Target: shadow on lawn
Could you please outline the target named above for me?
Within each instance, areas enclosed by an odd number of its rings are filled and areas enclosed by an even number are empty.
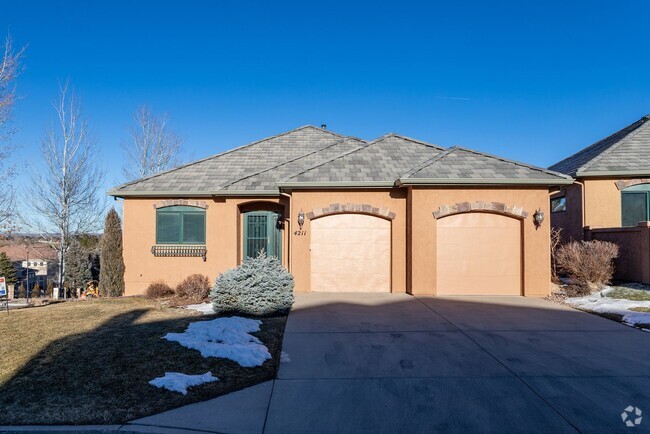
[[[0,386],[0,425],[51,424],[99,424],[120,423],[183,405],[212,398],[274,378],[278,367],[282,333],[286,317],[263,317],[262,330],[255,334],[268,348],[273,357],[259,368],[245,368],[228,359],[204,358],[197,352],[160,338],[169,332],[183,332],[190,322],[212,319],[217,316],[183,317],[161,321],[149,322],[139,321],[150,309],[138,309],[111,317],[92,332],[73,335],[55,341],[46,346],[11,378]],[[221,380],[195,388],[185,395],[153,387],[147,382],[163,375],[165,371],[200,374],[210,371]]]

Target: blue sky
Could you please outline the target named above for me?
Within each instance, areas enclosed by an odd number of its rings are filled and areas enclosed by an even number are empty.
[[[460,145],[545,167],[650,112],[649,57],[645,54],[650,33],[650,15],[643,1],[483,2],[362,2],[132,1],[99,2],[75,1],[16,1],[3,4],[0,19],[0,33],[11,32],[16,44],[28,46],[24,62],[26,69],[19,80],[15,143],[23,146],[17,160],[20,168],[19,182],[25,182],[26,164],[39,165],[38,152],[43,131],[54,115],[51,105],[57,94],[57,81],[70,78],[82,100],[85,114],[100,144],[107,173],[106,188],[118,181],[122,157],[119,142],[126,137],[133,112],[141,103],[171,115],[173,129],[186,139],[186,157],[195,159],[307,124],[327,124],[332,131],[369,139],[392,131],[444,146]]]

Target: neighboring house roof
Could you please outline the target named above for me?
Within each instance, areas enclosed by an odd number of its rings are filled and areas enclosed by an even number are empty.
[[[646,175],[650,174],[650,116],[644,117],[609,136],[585,148],[571,156],[549,167],[549,169],[577,177]]]
[[[10,243],[8,244],[0,245],[0,252],[5,252],[11,261],[15,262],[30,259],[36,260],[36,259],[48,261],[57,261],[57,252],[48,245],[34,244],[27,245],[27,244]]]
[[[108,193],[114,196],[153,196],[260,195],[278,195],[279,188],[338,187],[390,187],[410,179],[419,179],[420,184],[435,180],[448,184],[453,180],[464,180],[458,183],[499,184],[507,180],[521,183],[553,185],[571,183],[571,179],[565,175],[456,147],[450,150],[392,133],[370,142],[356,138],[343,136],[320,128],[306,126],[164,172],[118,186]],[[446,152],[445,158],[436,163],[433,158]],[[435,174],[437,167],[441,171]]]

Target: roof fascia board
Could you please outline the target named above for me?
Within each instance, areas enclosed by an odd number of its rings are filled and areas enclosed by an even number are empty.
[[[395,182],[389,181],[377,181],[355,182],[328,182],[278,182],[277,185],[281,188],[301,189],[314,188],[353,188],[357,187],[376,188],[395,187]]]
[[[444,179],[437,179],[433,178],[427,179],[416,179],[408,178],[406,179],[399,179],[396,185],[568,185],[573,184],[574,180],[561,178],[555,179]]]
[[[119,191],[111,190],[106,194],[116,197],[180,197],[178,198],[199,197],[226,196],[279,196],[279,190],[235,190],[213,191]]]
[[[629,171],[579,171],[576,173],[576,177],[601,177],[624,176],[650,176],[650,171],[645,171],[631,170]]]

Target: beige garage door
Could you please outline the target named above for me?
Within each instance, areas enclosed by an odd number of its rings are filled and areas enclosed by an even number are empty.
[[[519,220],[501,215],[486,213],[468,213],[449,216],[437,221],[437,289],[439,295],[521,295],[522,266],[521,255],[521,225]]]
[[[390,292],[391,238],[391,225],[390,221],[376,217],[358,214],[339,214],[312,220],[311,225],[311,290],[329,292]]]

